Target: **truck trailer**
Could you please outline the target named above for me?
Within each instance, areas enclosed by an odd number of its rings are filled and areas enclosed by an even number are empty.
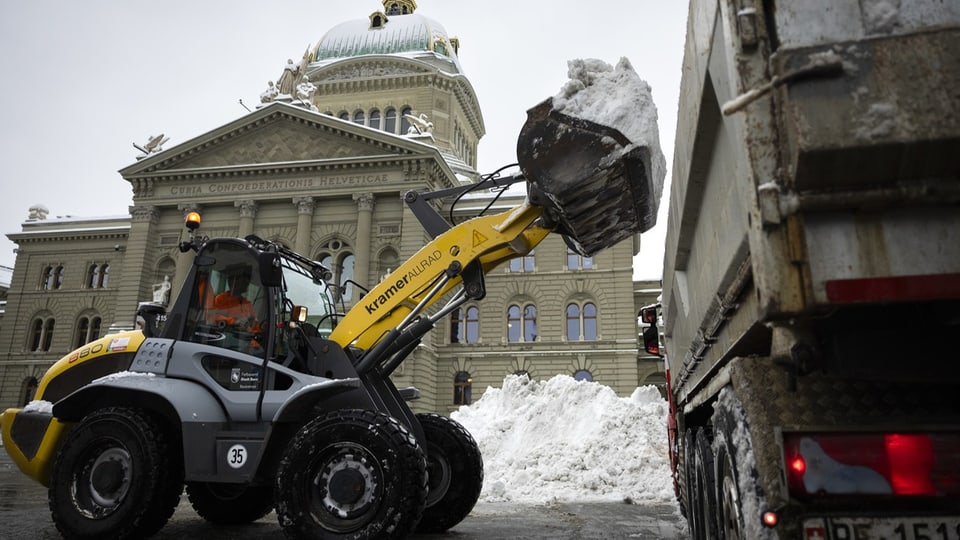
[[[691,0],[689,12],[669,203],[661,303],[644,312],[647,321],[661,320],[644,338],[664,355],[668,374],[670,452],[675,490],[694,538],[960,539],[960,358],[954,346],[960,333],[960,3],[953,0]]]

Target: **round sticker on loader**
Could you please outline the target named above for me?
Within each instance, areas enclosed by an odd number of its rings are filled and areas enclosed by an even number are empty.
[[[247,450],[244,445],[234,445],[228,449],[227,456],[227,462],[231,468],[238,469],[244,466],[247,460]]]

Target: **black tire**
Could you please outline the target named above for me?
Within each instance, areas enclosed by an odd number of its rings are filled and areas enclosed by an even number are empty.
[[[416,532],[429,533],[439,533],[447,530],[462,521],[471,511],[479,498],[483,482],[483,461],[478,445],[470,434],[462,425],[451,419],[437,414],[418,414],[417,417],[424,431],[427,454],[428,490],[425,509]]]
[[[236,525],[251,523],[263,517],[273,510],[273,486],[252,486],[245,484],[234,484],[206,482],[188,482],[186,486],[186,493],[195,512],[207,521],[215,524]]]
[[[756,481],[756,469],[749,464],[737,464],[738,447],[734,446],[733,441],[738,441],[746,455],[753,455],[750,437],[742,433],[736,437],[737,432],[747,429],[745,416],[738,400],[734,399],[728,401],[730,405],[716,408],[713,421],[716,440],[717,500],[717,521],[718,537],[722,540],[737,540],[756,536],[746,532],[743,509],[743,488],[759,491]],[[754,480],[750,486],[741,486],[738,471],[739,466],[751,467],[745,476]]]
[[[341,410],[329,413],[310,422],[296,434],[282,456],[277,477],[275,494],[276,510],[281,527],[288,538],[341,539],[402,539],[413,531],[423,511],[427,492],[425,456],[415,437],[394,418],[376,411]]]
[[[65,538],[144,538],[160,530],[172,515],[179,501],[183,483],[182,467],[177,448],[171,444],[170,438],[153,417],[140,409],[113,407],[91,412],[66,437],[55,462],[48,492],[48,501],[55,526]]]
[[[694,540],[717,540],[716,513],[716,485],[714,473],[714,457],[709,437],[705,428],[697,429],[694,438],[694,475],[690,481],[691,493],[691,535]]]

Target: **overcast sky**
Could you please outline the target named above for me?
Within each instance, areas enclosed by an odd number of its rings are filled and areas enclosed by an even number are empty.
[[[332,27],[343,20],[365,18],[383,4],[375,0],[32,0],[0,2],[0,73],[0,104],[5,110],[0,123],[0,176],[3,185],[0,211],[0,265],[13,266],[15,245],[5,235],[20,231],[30,206],[40,203],[50,209],[50,217],[127,215],[132,199],[131,187],[116,171],[134,163],[139,152],[132,147],[161,132],[170,138],[167,149],[247,114],[238,100],[253,108],[270,80],[277,80],[288,57],[297,60]],[[651,86],[658,110],[661,143],[668,165],[666,185],[671,173],[687,3],[682,0],[505,1],[418,0],[417,12],[441,23],[450,36],[461,38],[460,61],[478,96],[487,131],[477,151],[481,174],[515,161],[516,139],[528,108],[557,93],[567,78],[567,59],[598,58],[614,65],[624,55]],[[642,251],[636,262],[636,279],[660,279],[667,200],[665,192],[657,227],[642,236]]]

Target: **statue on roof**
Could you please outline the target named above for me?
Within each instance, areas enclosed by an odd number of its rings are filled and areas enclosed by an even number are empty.
[[[261,93],[260,96],[261,103],[268,103],[273,101],[278,97],[279,91],[272,80],[268,82],[268,89]]]
[[[433,123],[429,121],[428,116],[421,112],[417,117],[411,114],[405,114],[403,117],[410,121],[410,127],[407,132],[408,135],[427,134],[432,133]]]
[[[306,69],[309,63],[309,45],[299,64],[294,64],[292,59],[288,59],[287,64],[276,84],[279,94],[291,97],[295,97],[297,87],[302,81],[306,74]]]

